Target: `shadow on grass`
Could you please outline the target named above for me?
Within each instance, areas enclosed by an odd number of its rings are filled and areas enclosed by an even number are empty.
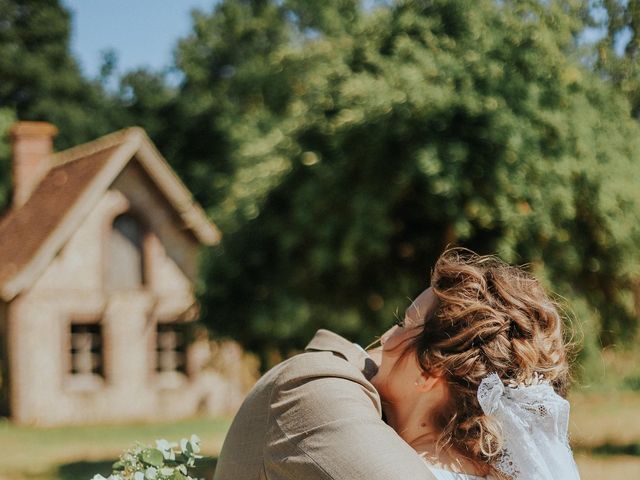
[[[115,460],[107,460],[105,461],[82,461],[69,463],[60,465],[57,470],[57,478],[60,480],[90,480],[96,474],[100,474],[107,477],[112,473],[112,466]]]
[[[218,458],[216,457],[205,457],[198,461],[195,468],[189,470],[189,475],[193,478],[201,478],[207,480],[212,480],[215,470]]]
[[[60,465],[57,470],[57,480],[91,480],[95,474],[100,474],[107,477],[112,473],[112,466],[115,461],[116,460],[92,461],[82,461],[69,463]],[[197,466],[189,470],[189,475],[193,478],[212,480],[217,461],[217,457],[206,457],[197,461]]]
[[[640,456],[640,443],[620,444],[615,444],[605,443],[589,450],[593,455],[604,456],[619,455]]]

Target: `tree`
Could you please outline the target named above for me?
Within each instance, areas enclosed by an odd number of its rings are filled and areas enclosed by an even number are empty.
[[[597,44],[597,67],[600,72],[605,74],[628,98],[632,106],[632,115],[639,120],[640,118],[640,0],[598,0],[593,3],[592,8],[597,12],[593,24],[604,29],[606,33]]]
[[[461,244],[484,253],[496,252],[508,262],[527,263],[557,291],[598,310],[605,342],[636,324],[630,293],[638,269],[639,199],[632,179],[640,135],[624,98],[580,64],[575,40],[582,26],[569,2],[516,2],[398,1],[368,9],[359,7],[344,28],[325,28],[322,21],[310,27],[301,9],[314,7],[314,18],[326,18],[317,2],[226,1],[209,14],[195,16],[195,33],[180,45],[177,61],[184,73],[183,97],[212,143],[220,139],[224,160],[215,163],[211,154],[196,158],[190,168],[200,176],[200,184],[220,193],[204,201],[225,232],[223,244],[208,260],[202,297],[206,319],[217,332],[233,335],[255,350],[300,348],[317,327],[330,327],[366,342],[378,334],[428,281],[430,265],[447,244]],[[198,140],[185,130],[184,145]]]
[[[0,106],[14,109],[19,120],[47,120],[61,127],[56,142],[57,148],[65,148],[91,139],[108,132],[121,124],[118,118],[119,112],[114,101],[104,91],[99,83],[86,80],[81,73],[69,49],[70,19],[68,11],[60,5],[60,1],[36,0],[0,0],[0,17],[2,21],[0,28]]]
[[[108,94],[100,82],[83,79],[68,48],[69,16],[59,3],[40,0],[0,0],[0,53],[0,130],[4,118],[49,119],[60,126],[59,149],[130,124],[142,125],[223,231],[223,245],[206,255],[200,293],[205,321],[218,333],[233,336],[258,353],[300,349],[318,327],[329,327],[365,343],[381,332],[428,282],[430,265],[446,245],[460,244],[486,254],[495,252],[511,263],[526,263],[552,287],[586,312],[595,311],[594,328],[607,343],[636,327],[632,292],[640,263],[640,199],[634,182],[640,135],[632,113],[635,97],[622,95],[614,69],[591,72],[583,64],[577,42],[587,10],[585,1],[404,0],[369,2],[354,0],[221,0],[210,13],[194,12],[192,33],[177,46],[175,67],[184,78],[177,87],[170,86],[164,73],[140,70],[122,76],[120,92]],[[113,73],[116,57],[106,54],[103,81]]]

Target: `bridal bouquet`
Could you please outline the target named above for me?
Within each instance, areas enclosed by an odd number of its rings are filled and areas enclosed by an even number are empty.
[[[114,463],[112,474],[107,478],[97,473],[92,480],[194,480],[188,473],[188,468],[194,467],[196,459],[203,458],[198,454],[200,450],[200,440],[196,435],[192,435],[190,439],[182,439],[179,443],[179,450],[174,450],[178,445],[163,439],[156,441],[156,448],[139,444],[123,453],[118,461]]]

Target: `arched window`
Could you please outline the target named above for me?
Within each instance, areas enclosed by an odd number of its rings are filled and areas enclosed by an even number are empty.
[[[106,267],[107,275],[107,286],[110,291],[140,288],[144,283],[144,242],[145,230],[139,221],[133,216],[129,214],[122,214],[114,220],[110,234],[109,242],[108,259]]]

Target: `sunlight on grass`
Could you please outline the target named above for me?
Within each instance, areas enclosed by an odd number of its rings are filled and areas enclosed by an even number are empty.
[[[602,457],[577,454],[576,459],[580,472],[581,480],[600,480],[604,479],[611,480],[628,480],[640,478],[640,457],[624,456],[614,456]]]
[[[570,428],[572,445],[576,448],[593,448],[608,444],[622,446],[634,444],[640,444],[640,396],[639,392],[611,392],[609,393],[578,393],[570,395],[571,409],[571,415]]]
[[[171,423],[85,426],[79,427],[47,428],[23,427],[13,425],[6,421],[0,422],[0,480],[14,480],[26,478],[43,479],[56,478],[55,473],[60,465],[83,461],[87,462],[114,461],[123,450],[137,442],[153,444],[155,439],[165,438],[174,442],[195,432],[202,440],[203,455],[217,456],[230,422],[228,419],[217,419],[203,418],[185,420]]]

